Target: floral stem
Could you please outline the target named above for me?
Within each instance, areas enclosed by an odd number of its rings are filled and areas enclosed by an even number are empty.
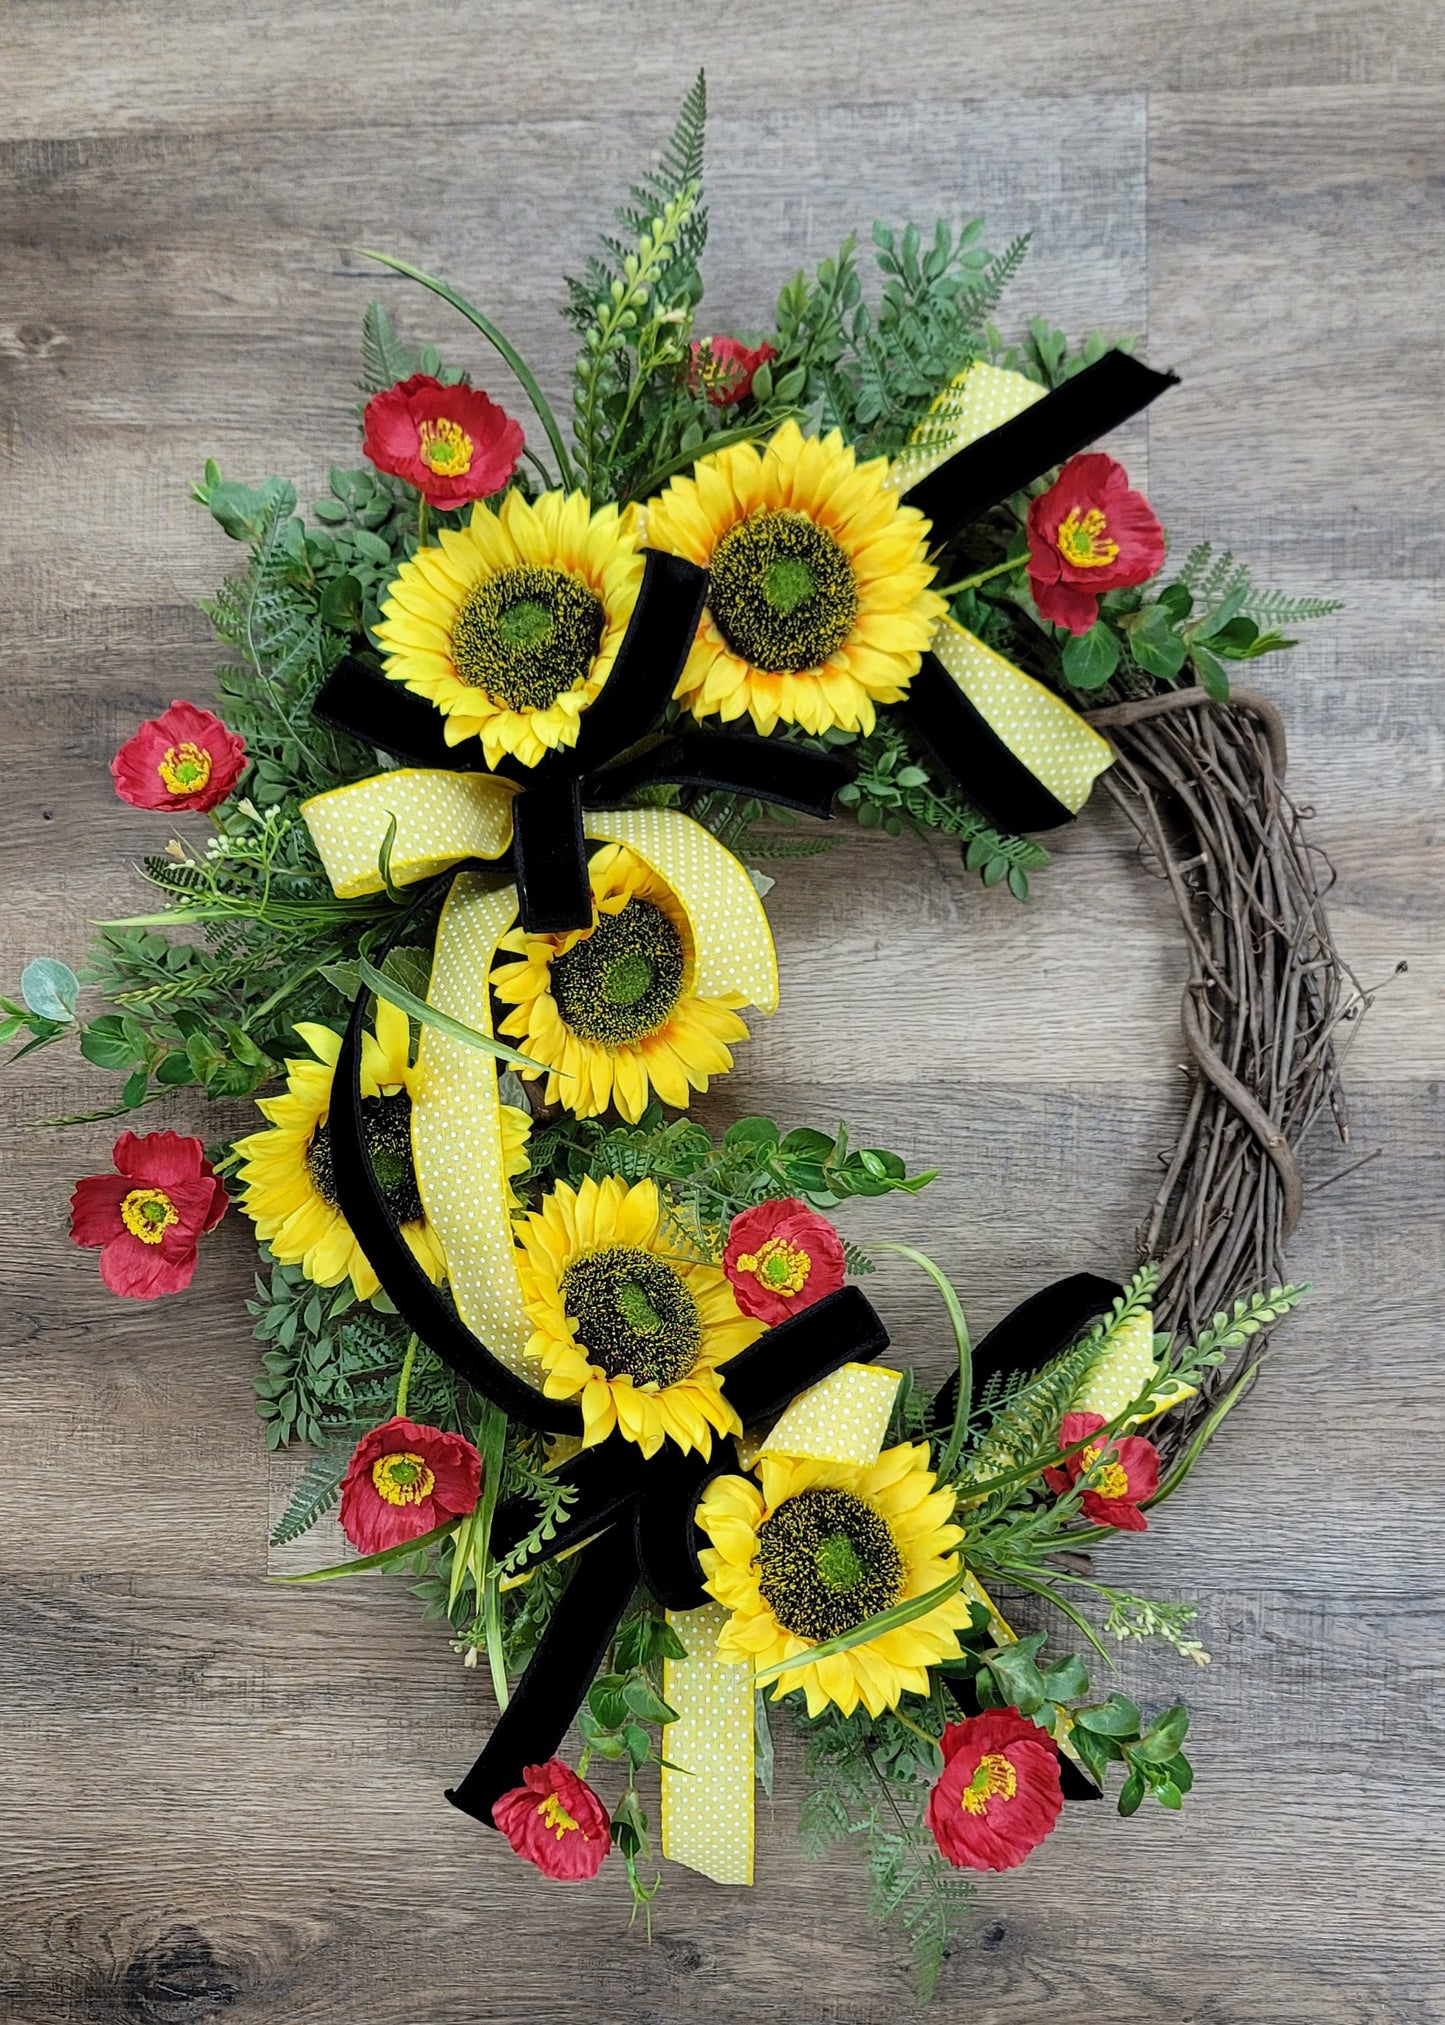
[[[989,580],[1019,567],[1023,557],[1011,556],[998,564],[968,577],[947,585],[936,587],[939,595],[948,596],[975,588]]]
[[[401,1418],[405,1415],[411,1379],[419,1343],[417,1335],[411,1334],[403,1359],[397,1383],[394,1411],[394,1417]]]
[[[417,523],[417,545],[419,549],[426,545],[428,533],[428,503],[424,493],[418,493]]]
[[[936,1752],[940,1751],[939,1739],[934,1736],[904,1713],[901,1707],[895,1707],[892,1711],[894,1718]]]

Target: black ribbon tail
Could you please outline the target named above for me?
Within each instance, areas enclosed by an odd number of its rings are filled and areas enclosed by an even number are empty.
[[[412,764],[453,771],[475,771],[475,750],[471,740],[449,747],[444,737],[445,718],[435,705],[387,677],[376,665],[350,654],[337,665],[320,689],[312,707],[312,715],[321,722]]]
[[[1018,834],[1056,829],[1074,820],[1074,813],[1058,800],[1004,742],[933,653],[928,652],[912,682],[904,709],[915,732],[937,767],[999,828]]]
[[[778,739],[701,732],[676,734],[636,757],[588,778],[583,796],[592,806],[607,806],[644,785],[671,784],[742,795],[822,820],[832,820],[834,797],[856,774],[855,764],[840,753],[826,752]]]
[[[534,1653],[479,1758],[461,1782],[445,1795],[456,1807],[492,1827],[492,1807],[502,1794],[521,1784],[524,1770],[554,1757],[604,1660],[638,1580],[638,1564],[630,1530],[617,1528],[583,1549]]]
[[[365,989],[355,998],[334,1073],[328,1127],[338,1208],[397,1311],[419,1338],[472,1387],[512,1418],[545,1431],[579,1434],[583,1425],[580,1410],[571,1401],[553,1401],[510,1370],[462,1322],[448,1298],[431,1282],[398,1228],[373,1165],[365,1131],[361,1073],[363,1021],[370,995]],[[375,959],[378,967],[409,929],[413,920],[455,875],[449,871],[423,888],[414,904],[404,911]]]
[[[516,796],[513,805],[513,857],[520,922],[532,934],[557,934],[592,925],[592,906],[582,814],[580,785],[575,777],[561,776],[543,780]]]
[[[975,1392],[996,1374],[1005,1380],[1030,1373],[1074,1342],[1088,1325],[1106,1312],[1124,1291],[1118,1283],[1098,1275],[1080,1272],[1053,1283],[1015,1307],[974,1349],[972,1363]],[[932,1411],[934,1425],[950,1422],[956,1409],[958,1377],[955,1371],[935,1396]]]
[[[1125,352],[1113,350],[1012,419],[965,446],[909,489],[903,499],[929,518],[935,545],[942,545],[998,504],[1139,412],[1178,381],[1176,375],[1156,372]]]

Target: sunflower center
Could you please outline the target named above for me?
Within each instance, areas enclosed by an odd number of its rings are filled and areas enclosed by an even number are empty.
[[[639,1387],[659,1390],[686,1377],[694,1367],[701,1341],[701,1327],[695,1303],[679,1273],[665,1261],[637,1246],[604,1247],[575,1260],[562,1275],[561,1288],[567,1315],[577,1321],[577,1344],[612,1379],[627,1376]]]
[[[990,1800],[1011,1801],[1017,1792],[1017,1774],[1011,1760],[1003,1753],[987,1753],[981,1759],[961,1797],[961,1804],[964,1810],[975,1816],[985,1816]]]
[[[411,1099],[405,1091],[363,1099],[363,1131],[372,1167],[393,1218],[400,1225],[422,1220],[423,1212],[413,1161],[411,1142]],[[329,1120],[318,1125],[306,1149],[305,1164],[316,1192],[333,1208],[338,1206]]]
[[[455,615],[451,643],[452,661],[460,681],[485,691],[494,703],[513,711],[546,710],[564,693],[585,682],[602,636],[604,617],[601,601],[582,580],[551,567],[516,567],[483,579],[468,592]]]
[[[710,611],[730,650],[764,673],[818,668],[849,636],[857,611],[857,585],[849,559],[833,536],[804,513],[782,509],[753,513],[730,528],[716,546],[710,567],[708,600]]]
[[[759,1529],[759,1589],[782,1628],[818,1643],[847,1632],[897,1601],[904,1580],[902,1555],[884,1518],[860,1496],[831,1487],[806,1490],[784,1501]]]
[[[431,1495],[435,1485],[434,1473],[422,1457],[412,1452],[399,1452],[377,1458],[372,1467],[373,1484],[384,1501],[396,1506],[407,1506],[419,1503]]]
[[[551,990],[563,1022],[581,1038],[611,1049],[636,1043],[661,1027],[672,1014],[681,995],[685,965],[681,935],[661,907],[650,901],[633,898],[617,913],[600,913],[592,931],[550,964]]]
[[[158,775],[169,793],[177,795],[197,792],[208,784],[212,770],[212,760],[208,749],[186,740],[178,746],[169,747],[157,767]]]
[[[1063,558],[1075,568],[1105,567],[1119,555],[1119,545],[1107,537],[1105,516],[1099,508],[1092,508],[1082,515],[1077,508],[1072,508],[1059,526],[1056,537],[1056,545]]]
[[[179,1221],[179,1213],[172,1201],[161,1189],[142,1188],[130,1191],[119,1205],[122,1219],[128,1231],[147,1245],[160,1245],[167,1229]]]
[[[419,431],[419,456],[432,472],[444,476],[459,476],[469,472],[474,447],[472,438],[457,422],[447,419],[423,421]]]

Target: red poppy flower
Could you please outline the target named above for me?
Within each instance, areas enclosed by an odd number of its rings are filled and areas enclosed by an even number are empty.
[[[610,1847],[610,1818],[594,1790],[562,1761],[555,1758],[542,1765],[524,1768],[522,1785],[501,1795],[493,1805],[493,1820],[517,1854],[531,1862],[549,1878],[572,1881],[595,1877]]]
[[[754,376],[759,367],[777,357],[776,349],[766,342],[752,349],[733,337],[716,336],[692,342],[688,387],[693,394],[704,392],[709,403],[719,409],[736,405],[751,395]]]
[[[118,795],[132,805],[146,809],[209,810],[229,796],[245,766],[245,742],[212,713],[179,698],[161,716],[145,722],[112,758],[111,769]]]
[[[112,1152],[116,1173],[80,1179],[72,1196],[70,1234],[75,1244],[101,1250],[100,1273],[106,1286],[119,1295],[146,1300],[185,1289],[194,1274],[199,1237],[217,1225],[227,1208],[226,1190],[204,1157],[203,1141],[168,1131],[142,1136],[126,1130],[116,1141]]]
[[[1063,1804],[1057,1750],[1050,1737],[1012,1707],[989,1711],[946,1728],[940,1742],[945,1764],[928,1800],[926,1821],[944,1858],[955,1867],[999,1871],[1017,1867],[1051,1833]]]
[[[1167,555],[1163,531],[1145,496],[1129,488],[1125,468],[1103,453],[1091,453],[1070,458],[1052,487],[1030,503],[1027,521],[1029,580],[1040,616],[1077,635],[1088,631],[1096,621],[1099,597],[1103,592],[1143,584],[1160,569]]]
[[[341,1486],[340,1522],[349,1541],[364,1554],[379,1552],[421,1536],[474,1510],[480,1494],[481,1462],[477,1449],[465,1437],[395,1416],[363,1436],[354,1451]]]
[[[420,372],[372,397],[365,407],[363,453],[381,470],[398,477],[423,494],[429,504],[444,510],[497,493],[511,478],[525,442],[522,427],[484,393],[465,384],[446,385]]]
[[[739,1213],[732,1222],[722,1262],[740,1308],[747,1315],[773,1326],[843,1286],[846,1268],[841,1239],[829,1221],[795,1197],[769,1201]]]
[[[1064,1464],[1044,1470],[1045,1481],[1052,1490],[1061,1494],[1071,1489],[1081,1475],[1097,1472],[1093,1487],[1085,1490],[1081,1500],[1081,1512],[1096,1524],[1128,1530],[1147,1530],[1147,1520],[1137,1506],[1159,1489],[1159,1457],[1152,1443],[1141,1437],[1129,1436],[1083,1447]],[[1070,1448],[1107,1424],[1099,1414],[1071,1413],[1063,1417],[1059,1437],[1059,1448]]]

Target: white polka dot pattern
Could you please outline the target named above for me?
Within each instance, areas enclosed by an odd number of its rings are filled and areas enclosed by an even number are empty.
[[[727,1612],[711,1601],[694,1611],[668,1612],[668,1622],[689,1651],[686,1661],[666,1660],[663,1695],[679,1717],[664,1730],[664,1756],[684,1770],[661,1769],[661,1838],[663,1855],[725,1885],[752,1885],[754,1846],[754,1685],[749,1667],[722,1663],[716,1657],[717,1638],[727,1621]]]
[[[507,1194],[495,1059],[431,1026],[423,1029],[412,1115],[413,1149],[419,1189],[428,1218],[442,1242],[453,1297],[463,1322],[514,1372],[535,1384],[541,1367],[523,1354],[530,1331],[521,1298]],[[492,1034],[488,979],[499,939],[516,919],[516,894],[511,886],[490,892],[476,875],[462,874],[454,883],[439,924],[428,999],[431,1004],[481,1032]]]
[[[1076,1396],[1070,1410],[1101,1415],[1106,1422],[1114,1419],[1140,1394],[1156,1371],[1153,1315],[1147,1311],[1127,1318],[1112,1334],[1107,1349]],[[1193,1394],[1194,1387],[1174,1385],[1151,1394],[1147,1410],[1123,1423],[1117,1432],[1123,1434]]]
[[[1114,754],[1108,742],[1051,690],[1004,659],[951,619],[943,619],[935,631],[931,649],[971,703],[1008,748],[1062,805],[1075,814],[1086,802],[1095,779],[1113,763]]]
[[[309,799],[300,809],[336,895],[349,899],[385,890],[378,860],[391,818],[395,815],[397,827],[390,854],[390,872],[395,885],[415,884],[470,856],[499,857],[510,843],[512,830],[512,785],[484,773],[402,767]]]
[[[663,808],[589,812],[584,823],[588,835],[629,846],[664,879],[676,895],[691,924],[699,962],[694,988],[700,997],[719,997],[735,992],[766,1014],[777,1010],[778,974],[775,948],[766,913],[744,867],[711,833],[680,811]]]
[[[784,1411],[757,1453],[781,1454],[866,1465],[877,1459],[883,1442],[901,1374],[879,1366],[849,1362],[798,1396]]]
[[[915,432],[915,441],[898,453],[890,468],[887,483],[902,493],[961,449],[1020,414],[1044,396],[1047,390],[1025,376],[979,362],[958,375],[933,402],[928,417]]]

